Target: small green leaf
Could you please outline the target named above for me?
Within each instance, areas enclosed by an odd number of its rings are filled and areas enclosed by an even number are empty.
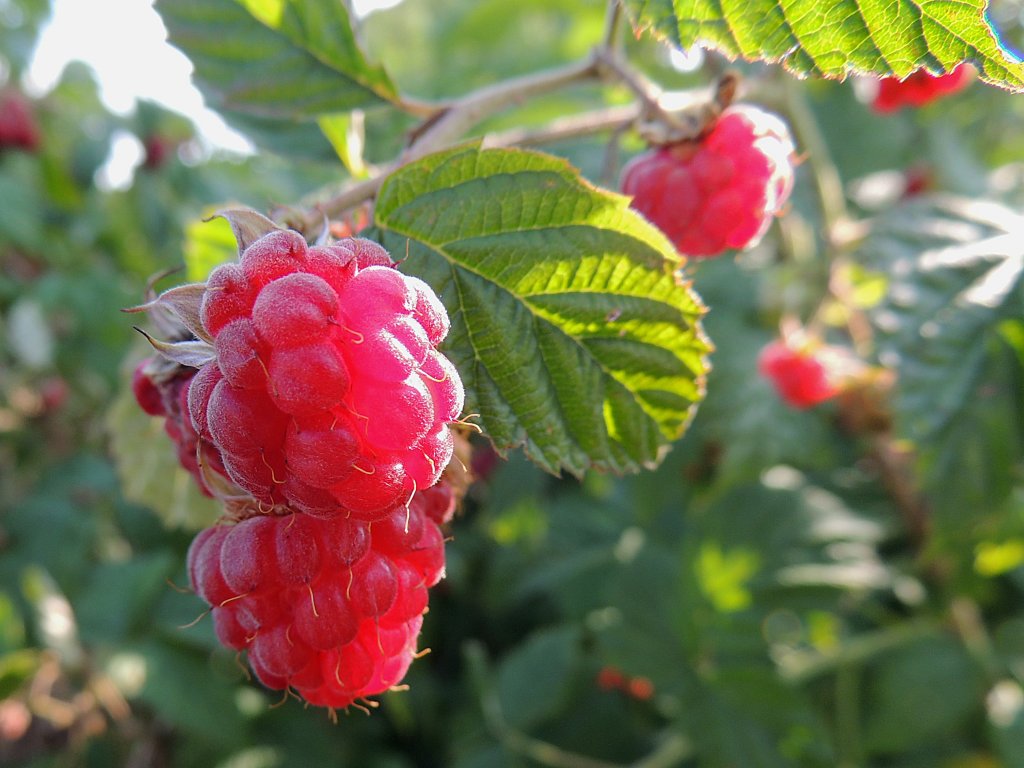
[[[683,48],[701,45],[721,51],[730,57],[779,63],[797,75],[817,74],[842,79],[851,74],[904,77],[921,66],[935,72],[949,71],[964,60],[976,62],[984,81],[1015,91],[1024,90],[1024,67],[1015,55],[1003,47],[986,14],[987,0],[935,0],[925,3],[908,0],[838,0],[823,3],[816,0],[624,0],[638,28],[651,28],[656,34]]]
[[[194,64],[197,83],[214,107],[260,117],[296,120],[313,119],[324,113],[344,111],[395,99],[396,90],[382,69],[370,65],[358,48],[344,4],[335,0],[158,0],[156,7],[168,28],[171,42],[183,50]]]
[[[658,464],[668,443],[682,434],[702,394],[709,347],[698,324],[704,307],[678,275],[679,259],[664,236],[628,208],[628,199],[589,185],[566,161],[531,151],[483,150],[471,145],[435,154],[401,168],[385,181],[377,203],[376,218],[382,242],[393,254],[408,254],[403,269],[424,279],[439,292],[452,318],[452,329],[444,348],[461,373],[467,392],[467,412],[480,412],[484,428],[501,452],[523,444],[529,457],[549,471],[580,474],[589,467],[627,472]]]
[[[186,228],[185,234],[184,255],[188,281],[197,283],[205,281],[212,270],[221,264],[236,260],[238,255],[238,246],[230,222],[225,218],[218,217],[210,220],[191,222]]]
[[[331,144],[339,158],[352,176],[358,178],[365,178],[368,174],[366,164],[363,158],[363,149],[365,141],[363,112],[359,111],[348,113],[321,116],[318,121],[319,127]]]

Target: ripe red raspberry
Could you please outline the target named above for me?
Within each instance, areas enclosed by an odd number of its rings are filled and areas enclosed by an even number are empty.
[[[751,106],[737,106],[726,109],[708,133],[699,139],[661,147],[634,158],[623,170],[621,188],[624,193],[633,196],[632,206],[663,231],[683,254],[698,258],[715,256],[728,249],[743,249],[756,244],[765,233],[773,217],[779,214],[790,193],[793,182],[794,145],[788,129],[778,117]]]
[[[906,107],[921,107],[933,101],[961,90],[971,82],[973,75],[972,67],[968,65],[961,65],[945,75],[934,75],[923,69],[919,69],[902,80],[895,77],[882,78],[876,82],[876,88],[871,98],[871,108],[880,113],[890,113]]]
[[[154,359],[150,358],[141,362],[133,372],[132,387],[136,399],[143,411],[150,415],[165,417],[164,425],[165,431],[174,443],[180,465],[192,474],[203,495],[214,496],[209,484],[212,472],[226,479],[227,474],[219,453],[213,445],[201,438],[193,426],[188,410],[188,396],[190,385],[196,376],[196,369],[183,366],[158,365]]]
[[[21,92],[11,89],[0,92],[0,150],[6,147],[19,148],[30,152],[37,149],[40,141],[40,132],[31,102]]]
[[[418,493],[407,507],[402,505],[380,521],[369,523],[338,517],[323,519],[304,514],[260,515],[204,530],[194,540],[188,552],[188,570],[193,588],[211,607],[216,634],[224,646],[247,653],[250,666],[263,684],[272,689],[291,689],[311,704],[342,709],[365,697],[382,693],[400,682],[416,654],[417,640],[427,606],[427,589],[443,576],[444,554],[442,534],[425,509],[429,502]]]
[[[839,392],[829,368],[812,352],[795,348],[780,339],[765,345],[758,356],[758,371],[771,381],[782,399],[796,409],[806,409],[832,398]]]
[[[404,504],[415,491],[433,486],[453,454],[453,439],[448,423],[458,418],[463,405],[463,388],[455,367],[434,348],[448,333],[449,321],[443,305],[426,283],[398,272],[386,251],[374,242],[356,238],[310,249],[298,232],[276,230],[258,239],[245,250],[239,263],[221,266],[211,274],[201,305],[201,322],[212,339],[216,358],[201,369],[188,401],[196,431],[219,449],[230,478],[264,505],[285,505],[317,516],[348,515],[371,521]]]

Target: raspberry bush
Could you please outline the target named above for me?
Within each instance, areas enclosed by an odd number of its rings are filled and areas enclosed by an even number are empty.
[[[170,41],[189,59],[206,102],[252,143],[247,156],[212,150],[189,120],[151,102],[110,115],[102,77],[72,64],[53,88],[41,87],[28,56],[50,9],[45,0],[11,0],[0,7],[0,93],[20,95],[34,129],[0,150],[0,765],[196,767],[748,766],[1015,766],[1023,749],[1020,676],[1024,447],[1018,112],[1012,93],[1024,89],[1019,19],[998,6],[922,4],[910,24],[899,3],[817,4],[807,14],[776,3],[409,1],[370,13],[333,1],[155,0]],[[130,23],[111,17],[109,45],[136,38]],[[150,77],[143,44],[131,67]],[[971,86],[936,96],[970,71]]]

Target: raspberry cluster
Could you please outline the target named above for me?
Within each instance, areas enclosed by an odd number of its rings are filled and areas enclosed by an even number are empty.
[[[968,85],[972,78],[972,68],[967,65],[961,65],[945,75],[934,75],[923,69],[915,71],[903,80],[893,77],[879,79],[870,103],[873,110],[880,113],[891,113],[906,107],[919,108],[947,95],[960,91]]]
[[[811,351],[796,348],[781,340],[776,340],[766,345],[760,352],[757,363],[759,373],[769,379],[784,402],[797,409],[807,409],[832,398],[839,392],[827,365]]]
[[[238,262],[216,268],[205,285],[172,289],[145,307],[170,311],[191,333],[175,333],[178,343],[153,342],[169,360],[146,360],[133,375],[133,391],[143,411],[163,418],[181,461],[205,491],[224,501],[224,519],[196,536],[188,554],[188,568],[193,589],[210,605],[218,638],[226,647],[246,652],[251,668],[266,687],[291,691],[312,704],[341,709],[397,685],[413,660],[429,589],[444,575],[443,525],[449,521],[457,499],[452,486],[440,476],[454,453],[450,423],[461,413],[464,392],[456,369],[435,348],[450,329],[444,305],[424,282],[401,274],[381,245],[357,237],[310,248],[297,232],[282,230],[246,211],[232,221],[241,240],[249,240]],[[266,230],[251,240],[253,224]]]
[[[351,520],[343,524],[295,512],[285,515],[257,515],[238,522],[205,529],[194,539],[188,554],[188,570],[195,591],[211,606],[217,636],[226,647],[247,652],[250,667],[262,683],[270,689],[294,691],[310,704],[340,708],[393,687],[403,678],[416,653],[417,639],[428,600],[427,590],[440,580],[444,571],[443,537],[438,526],[450,518],[455,500],[445,483],[417,494],[407,507],[399,507],[374,524]]]
[[[621,188],[625,194],[633,196],[632,206],[665,233],[681,253],[691,257],[702,258],[716,256],[729,249],[743,249],[756,244],[787,201],[793,184],[793,158],[795,147],[787,127],[777,116],[748,105],[738,105],[726,109],[706,134],[700,138],[655,148],[633,159],[623,170]]]
[[[296,231],[275,231],[249,245],[238,264],[221,265],[210,276],[201,308],[202,323],[212,338],[217,358],[200,368],[190,389],[188,407],[199,434],[218,448],[231,480],[266,506],[282,504],[316,516],[343,514],[369,521],[382,517],[416,490],[433,486],[451,457],[454,444],[448,423],[458,418],[463,406],[463,388],[453,365],[435,349],[450,327],[444,308],[427,284],[396,271],[386,250],[366,239],[353,239],[310,249]]]

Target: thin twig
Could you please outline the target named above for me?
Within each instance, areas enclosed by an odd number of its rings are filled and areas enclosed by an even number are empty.
[[[487,117],[539,95],[560,89],[597,76],[597,67],[593,56],[583,60],[561,67],[536,73],[490,85],[473,92],[460,99],[440,117],[429,126],[403,154],[402,161],[409,162],[442,148],[463,137],[475,126]]]
[[[799,145],[806,155],[818,199],[826,243],[830,249],[835,245],[840,229],[849,219],[842,182],[824,137],[806,99],[805,89],[788,76],[784,76],[783,83],[785,98],[785,109],[788,115]]]
[[[620,46],[621,35],[619,33],[623,17],[623,10],[620,0],[608,0],[605,23],[605,27],[602,39],[601,47],[609,51],[616,51]]]
[[[559,118],[539,128],[533,129],[517,128],[498,133],[487,134],[482,141],[486,147],[532,146],[547,144],[562,140],[592,135],[610,131],[618,131],[632,124],[640,115],[641,109],[639,104],[635,102],[631,104],[611,107]]]
[[[899,511],[909,538],[916,552],[923,552],[931,530],[931,523],[929,509],[915,488],[911,474],[912,456],[898,450],[891,435],[879,435],[872,439],[871,456],[876,462],[883,485]]]
[[[596,53],[596,59],[605,78],[617,80],[627,87],[639,100],[644,108],[645,116],[656,117],[672,124],[672,116],[663,109],[659,100],[663,91],[659,86],[628,64],[619,56],[606,49],[598,49]]]

